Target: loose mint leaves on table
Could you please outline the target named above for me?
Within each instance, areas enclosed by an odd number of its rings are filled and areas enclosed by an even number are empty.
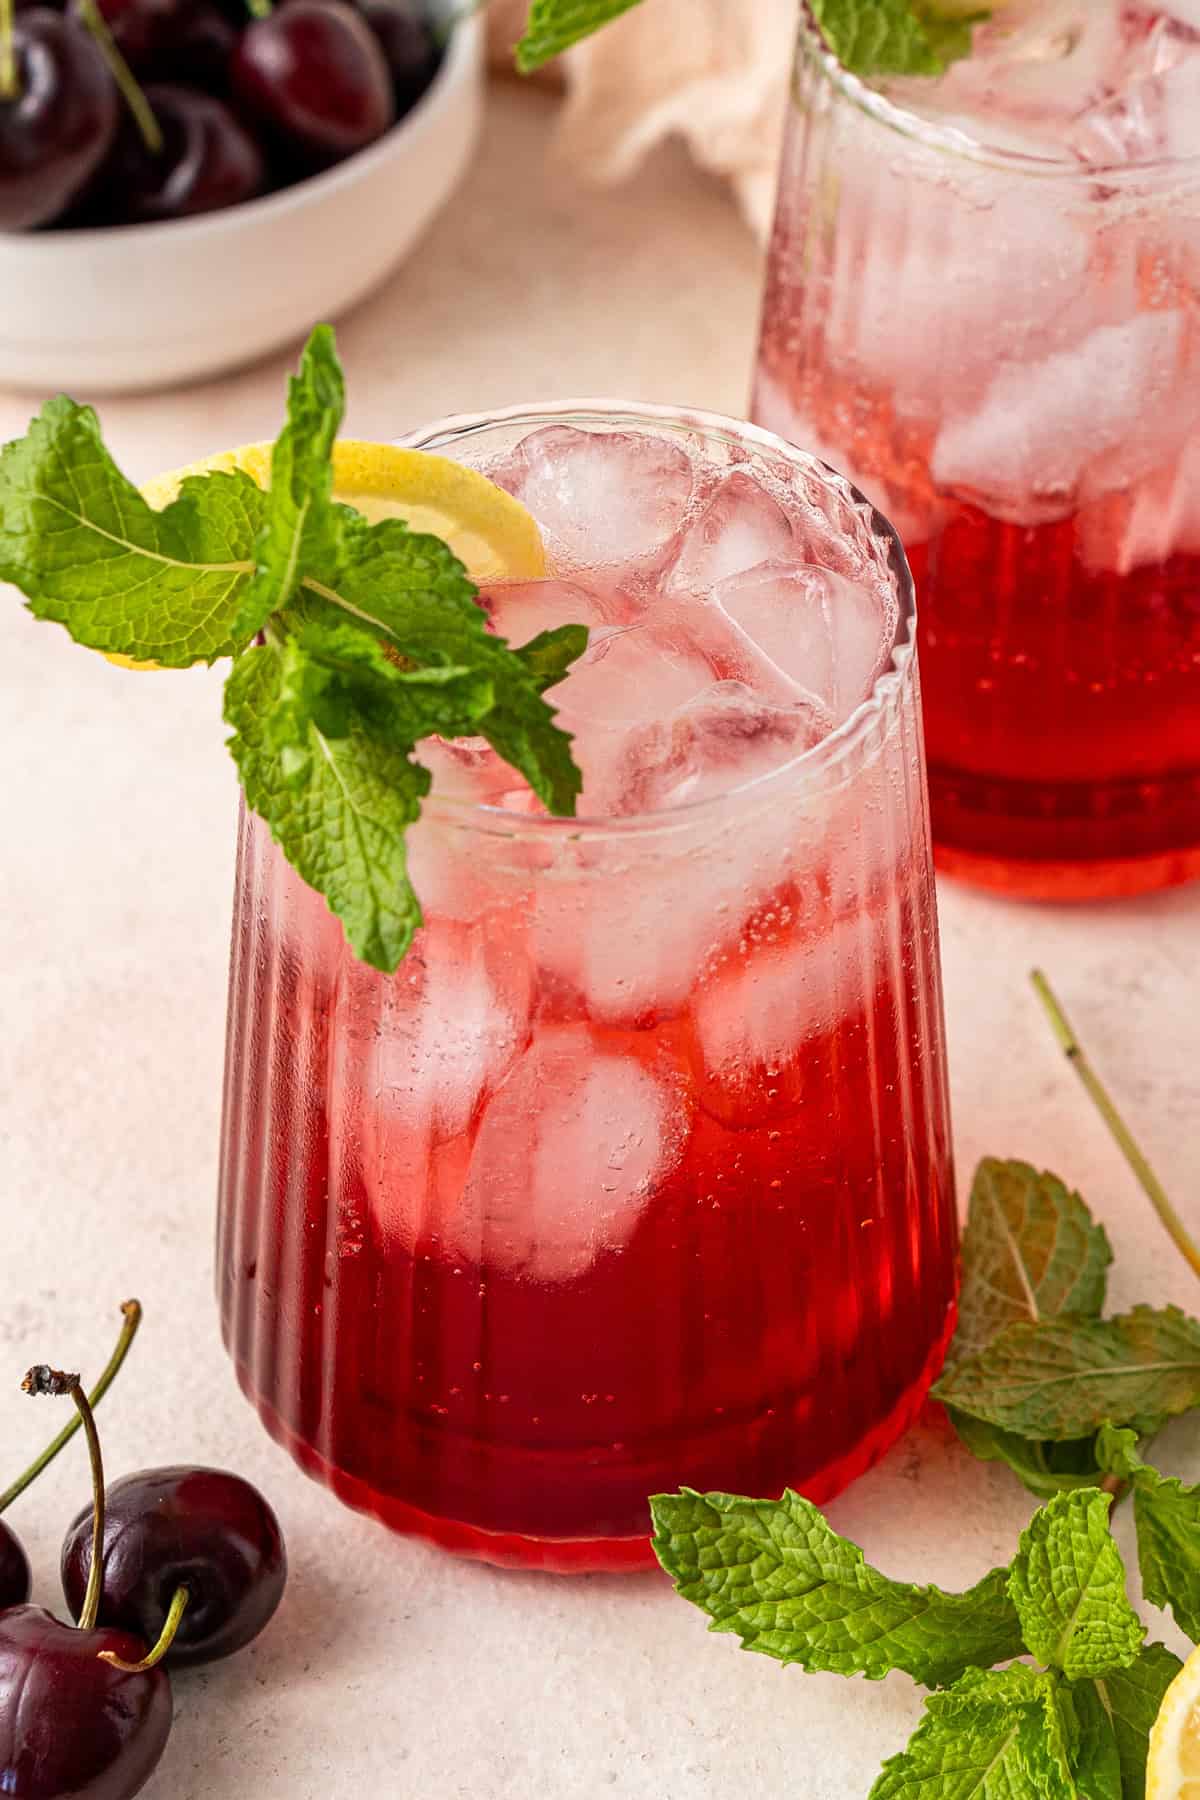
[[[813,15],[829,48],[847,70],[863,76],[908,75],[937,76],[952,62],[970,53],[972,25],[988,16],[986,9],[964,11],[958,0],[940,6],[927,0],[810,0]],[[636,5],[639,0],[532,0],[526,30],[515,51],[518,69],[529,73]]]
[[[22,590],[35,617],[59,622],[82,645],[175,669],[232,656],[223,707],[246,797],[302,877],[325,896],[359,958],[386,972],[396,969],[422,920],[419,901],[408,879],[405,838],[432,780],[413,752],[425,737],[482,736],[521,773],[551,812],[573,815],[582,780],[546,694],[587,646],[586,628],[567,624],[516,650],[489,630],[466,571],[445,543],[392,517],[373,525],[332,497],[332,449],[345,411],[343,381],[331,329],[316,327],[289,387],[287,420],[274,446],[269,492],[240,471],[189,476],[171,505],[156,511],[121,473],[104,445],[95,412],[62,396],[47,403],[25,434],[0,451],[0,577]]]
[[[777,1501],[687,1490],[651,1500],[656,1553],[682,1595],[707,1614],[712,1631],[735,1633],[743,1647],[804,1669],[877,1679],[898,1669],[932,1690],[923,1720],[904,1752],[887,1762],[870,1795],[880,1800],[1143,1800],[1149,1730],[1180,1661],[1161,1644],[1145,1645],[1145,1627],[1127,1597],[1123,1559],[1108,1527],[1114,1501],[1131,1491],[1143,1589],[1149,1602],[1171,1610],[1185,1635],[1200,1640],[1200,1489],[1162,1474],[1147,1461],[1140,1442],[1168,1416],[1200,1405],[1200,1326],[1176,1308],[1137,1307],[1112,1319],[1102,1318],[1112,1248],[1083,1200],[1055,1176],[1021,1162],[986,1159],[976,1171],[964,1239],[959,1325],[943,1375],[936,1388],[967,1447],[984,1460],[1005,1462],[1046,1503],[1033,1515],[1007,1568],[991,1570],[963,1594],[903,1581],[879,1571],[806,1500],[790,1491]]]

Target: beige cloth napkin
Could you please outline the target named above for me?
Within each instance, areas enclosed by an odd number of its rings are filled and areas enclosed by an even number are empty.
[[[797,13],[797,0],[644,0],[561,58],[567,94],[559,132],[563,152],[598,179],[615,182],[633,173],[645,153],[670,134],[682,136],[699,164],[730,180],[750,223],[764,237],[769,227]],[[511,64],[511,50],[528,10],[527,0],[493,0],[490,20],[492,49],[496,62]]]

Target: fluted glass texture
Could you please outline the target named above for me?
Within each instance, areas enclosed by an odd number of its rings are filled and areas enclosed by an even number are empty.
[[[412,867],[428,920],[399,972],[388,978],[355,961],[323,903],[290,869],[255,816],[241,816],[230,986],[218,1259],[223,1328],[244,1389],[302,1466],[388,1525],[491,1560],[561,1569],[647,1565],[647,1495],[682,1484],[775,1495],[788,1483],[823,1501],[876,1459],[911,1419],[941,1358],[953,1322],[956,1247],[937,942],[909,575],[893,531],[845,481],[761,431],[632,408],[602,425],[703,435],[706,455],[735,467],[768,455],[893,586],[898,622],[891,658],[868,700],[821,745],[754,783],[677,810],[621,819],[558,820],[433,800],[412,836]],[[421,441],[471,461],[549,414],[448,425]]]

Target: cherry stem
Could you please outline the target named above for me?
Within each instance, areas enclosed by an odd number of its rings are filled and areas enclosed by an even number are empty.
[[[14,30],[14,0],[0,0],[0,100],[11,100],[18,97],[19,87],[13,34]]]
[[[264,19],[270,16],[273,10],[271,0],[246,0],[247,9],[253,19]]]
[[[96,1623],[101,1595],[105,1508],[105,1486],[100,1444],[93,1413],[78,1374],[55,1370],[46,1365],[37,1365],[29,1370],[22,1383],[23,1390],[33,1395],[69,1396],[75,1404],[87,1440],[93,1484],[93,1529],[91,1563],[83,1606],[77,1622],[82,1631],[91,1631]]]
[[[136,1334],[142,1318],[142,1309],[138,1300],[127,1300],[121,1307],[124,1323],[110,1359],[88,1397],[90,1408],[96,1408],[104,1397],[120,1369]],[[83,1421],[78,1412],[37,1458],[0,1496],[0,1515],[27,1488],[54,1459],[79,1430]]]
[[[1194,1273],[1200,1276],[1200,1251],[1172,1205],[1162,1185],[1091,1064],[1046,977],[1039,969],[1031,972],[1031,981],[1042,1003],[1059,1044],[1155,1210],[1163,1226]]]
[[[189,1589],[182,1585],[176,1589],[158,1641],[143,1659],[133,1663],[127,1662],[112,1651],[98,1652],[99,1658],[117,1669],[130,1674],[139,1674],[151,1670],[166,1656],[174,1641],[190,1598]]]
[[[133,117],[147,149],[154,155],[160,154],[165,146],[162,131],[145,95],[120,50],[95,0],[78,0],[78,16],[97,44],[107,64],[115,82]]]

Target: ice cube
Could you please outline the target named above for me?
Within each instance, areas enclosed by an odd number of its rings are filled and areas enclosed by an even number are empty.
[[[804,1106],[824,1106],[829,1064],[812,1057],[811,1042],[860,1009],[870,988],[880,929],[865,912],[860,916],[816,925],[781,945],[743,946],[739,958],[702,988],[693,1010],[702,1071],[696,1092],[703,1109],[730,1126],[748,1128],[793,1116]]]
[[[572,573],[613,566],[644,567],[657,562],[682,524],[693,493],[695,473],[691,459],[681,445],[652,434],[591,432],[554,424],[530,433],[504,461],[488,467],[486,473],[524,504],[538,521],[557,569]]]
[[[482,1267],[545,1282],[567,1281],[584,1275],[599,1257],[627,1245],[648,1202],[677,1162],[691,1126],[683,1074],[663,1061],[644,1062],[606,1047],[604,1039],[582,1024],[543,1028],[484,1112],[459,1202],[438,1224],[446,1251]]]
[[[814,701],[797,696],[789,707],[771,705],[742,680],[725,680],[714,684],[666,717],[630,734],[624,746],[619,795],[612,810],[633,815],[696,802],[744,785],[811,749],[829,732],[829,720]]]
[[[486,1097],[499,1087],[530,1039],[534,973],[526,957],[520,919],[497,914],[473,927],[438,918],[424,927],[395,976],[374,988],[372,1045],[362,1075],[361,1149],[364,1181],[379,1218],[409,1244],[420,1234],[429,1199],[430,1160],[435,1151],[468,1131]]]
[[[1175,554],[1200,554],[1200,439],[1184,447],[1180,455],[1147,479],[1118,485],[1080,510],[1078,525],[1079,556],[1089,571],[1125,575],[1138,566],[1165,560]]]
[[[830,725],[840,724],[869,693],[886,659],[895,629],[890,606],[880,586],[865,578],[861,582],[813,565],[777,561],[729,578],[714,589],[714,603],[795,683],[827,710]]]
[[[575,756],[585,776],[580,806],[581,814],[607,816],[616,810],[614,784],[618,779],[628,733],[646,722],[669,714],[712,682],[712,671],[702,652],[688,640],[660,629],[648,611],[632,623],[595,632],[587,651],[550,695],[562,727],[573,735]]]
[[[592,632],[604,630],[627,616],[628,604],[618,592],[600,590],[579,582],[551,578],[533,581],[496,584],[480,594],[480,601],[494,630],[504,637],[512,647],[519,648],[545,630],[565,624],[584,624]]]
[[[1180,379],[1185,321],[1178,311],[1157,311],[1093,331],[1080,343],[1042,360],[1006,365],[991,383],[977,411],[949,416],[935,443],[930,468],[938,485],[969,491],[995,516],[1031,525],[1070,514],[1090,468],[1129,442],[1142,457],[1154,431],[1156,409],[1168,404]]]
[[[699,510],[684,526],[666,578],[668,586],[699,596],[721,580],[772,558],[787,556],[793,545],[793,530],[785,510],[758,480],[744,470],[735,470],[722,479]]]
[[[1132,84],[1085,112],[1072,128],[1070,146],[1083,161],[1102,166],[1187,157],[1195,152],[1196,120],[1200,113],[1200,56],[1193,54],[1192,59]]]

